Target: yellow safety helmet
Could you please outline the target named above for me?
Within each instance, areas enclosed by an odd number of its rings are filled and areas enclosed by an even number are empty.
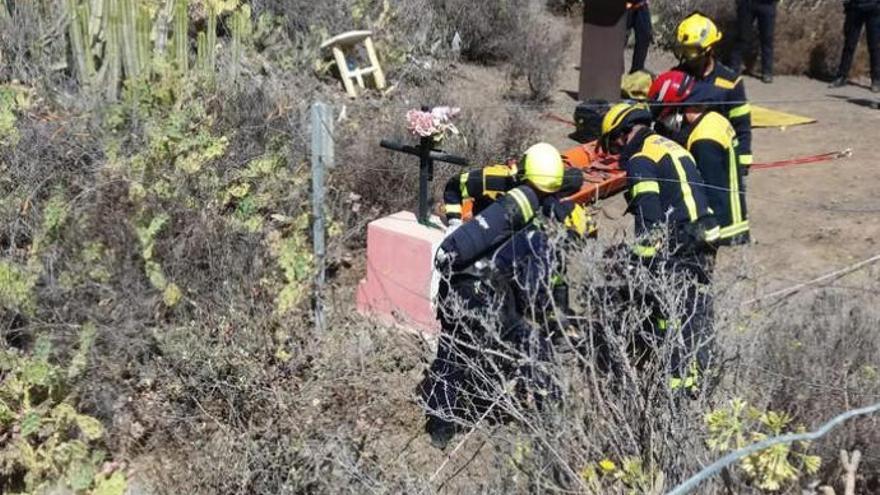
[[[683,20],[677,27],[677,53],[680,59],[689,60],[700,56],[706,53],[716,44],[722,40],[722,34],[715,23],[708,17],[701,13],[695,12]]]
[[[546,193],[555,193],[562,187],[565,169],[561,155],[555,147],[547,143],[538,143],[527,149],[523,157],[521,166],[519,171],[523,179],[539,190]]]
[[[646,105],[627,102],[621,102],[611,107],[604,117],[602,122],[600,144],[601,148],[606,151],[610,151],[610,145],[613,138],[630,129],[637,124],[651,125],[652,119],[652,114]]]

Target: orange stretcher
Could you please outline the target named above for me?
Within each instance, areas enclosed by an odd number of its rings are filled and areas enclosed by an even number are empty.
[[[606,155],[598,150],[596,141],[592,141],[568,150],[562,153],[563,158],[568,166],[582,169],[584,176],[584,183],[580,191],[566,198],[568,200],[583,204],[591,204],[601,199],[615,195],[626,188],[626,172],[620,168],[617,155]]]

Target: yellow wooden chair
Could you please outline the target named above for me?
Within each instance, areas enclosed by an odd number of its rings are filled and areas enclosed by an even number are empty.
[[[362,89],[365,89],[364,76],[372,75],[376,88],[380,90],[386,87],[385,77],[379,62],[372,39],[372,31],[350,31],[336,36],[322,43],[321,49],[331,49],[344,86],[349,96],[353,98],[358,97],[354,82]],[[365,67],[350,66],[346,56],[347,52],[351,52],[355,47],[363,42],[370,65]]]

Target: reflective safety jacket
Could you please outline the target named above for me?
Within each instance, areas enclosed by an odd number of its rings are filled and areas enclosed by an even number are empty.
[[[448,219],[462,219],[464,202],[469,199],[473,200],[473,214],[476,215],[494,202],[500,196],[518,185],[517,168],[500,164],[470,170],[450,178],[445,187],[443,196],[445,213]]]
[[[706,185],[705,192],[721,230],[719,244],[741,244],[748,242],[749,226],[747,216],[745,192],[742,187],[743,181],[742,171],[738,164],[735,148],[736,143],[735,132],[728,120],[716,112],[706,112],[696,122],[684,130],[685,143],[688,150],[694,158]]]
[[[476,216],[509,191],[521,184],[516,168],[508,165],[493,165],[482,168],[473,169],[451,178],[447,181],[444,191],[444,210],[448,219],[463,219],[466,201],[473,201],[471,215]],[[594,235],[597,229],[590,214],[585,207],[579,204],[566,203],[564,218],[559,218],[572,232],[581,236]],[[575,168],[566,168],[562,188],[555,196],[561,198],[575,193],[581,188],[584,180],[582,170]],[[555,209],[554,213],[558,213],[561,209]]]
[[[540,200],[532,188],[524,185],[512,189],[496,202],[491,204],[475,216],[473,220],[462,225],[443,240],[439,249],[452,256],[453,263],[452,268],[456,270],[465,269],[478,260],[488,255],[516,233],[529,225],[541,209]]]
[[[709,75],[699,78],[699,82],[706,83],[711,87],[707,89],[715,94],[708,100],[716,103],[709,108],[716,111],[727,118],[736,132],[737,146],[737,152],[739,156],[739,164],[745,168],[753,164],[752,147],[751,107],[748,102],[744,83],[741,76],[734,70],[722,64],[716,60],[713,69]],[[684,67],[680,66],[677,70],[688,72]]]
[[[438,269],[443,272],[450,267],[454,276],[458,274],[468,277],[476,277],[492,285],[496,290],[504,288],[514,290],[518,301],[535,301],[540,306],[550,304],[552,288],[560,282],[553,272],[555,265],[547,235],[535,222],[542,210],[541,202],[534,190],[526,184],[513,189],[468,222],[459,227],[443,240],[439,248],[451,262],[451,267],[438,259]]]
[[[691,154],[674,141],[661,136],[646,128],[640,131],[622,151],[620,161],[627,174],[628,188],[626,195],[629,210],[635,217],[635,231],[638,241],[634,249],[636,255],[650,257],[656,255],[662,241],[663,227],[668,225],[669,241],[676,247],[699,248],[717,241],[720,236],[720,230],[710,208],[703,185],[704,181]]]

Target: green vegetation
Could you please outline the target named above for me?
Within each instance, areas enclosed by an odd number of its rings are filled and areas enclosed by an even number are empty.
[[[52,346],[47,338],[42,338],[36,342],[31,353],[25,357],[14,350],[5,349],[0,352],[0,376],[4,377],[0,390],[0,433],[5,437],[0,452],[0,477],[10,483],[4,486],[8,493],[43,493],[60,483],[77,493],[88,493],[94,495],[123,495],[126,487],[125,475],[108,463],[108,454],[102,447],[105,431],[100,421],[93,417],[77,412],[71,404],[71,386],[85,371],[96,334],[95,326],[87,324],[81,327],[75,353],[66,368],[56,364],[52,358]]]
[[[707,414],[706,421],[709,431],[708,445],[712,450],[724,453],[730,450],[735,450],[771,437],[788,433],[792,419],[788,414],[772,411],[762,411],[750,406],[744,401],[735,399],[728,405]],[[803,475],[816,475],[821,465],[821,457],[803,454],[809,447],[809,443],[801,442],[796,445],[782,444],[744,458],[740,465],[743,470],[760,488],[771,491],[778,491],[786,485],[798,480]],[[799,427],[796,432],[803,432],[805,428]]]

